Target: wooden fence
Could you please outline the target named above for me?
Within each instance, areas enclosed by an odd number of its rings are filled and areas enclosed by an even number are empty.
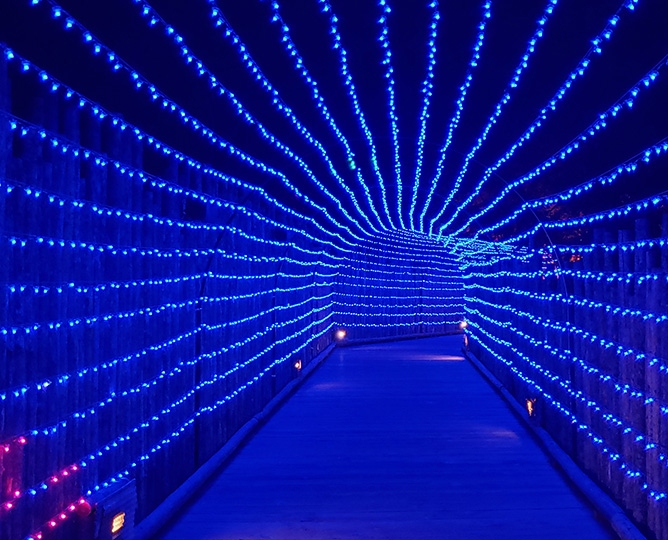
[[[526,261],[511,260],[474,272],[467,281],[466,306],[470,323],[470,344],[473,350],[521,403],[536,399],[537,420],[584,471],[616,500],[651,538],[668,539],[667,487],[668,483],[668,315],[665,302],[668,297],[668,245],[661,239],[668,236],[668,213],[660,207],[648,217],[632,221],[622,230],[602,229],[593,231],[596,248],[575,248],[557,253],[544,250]]]

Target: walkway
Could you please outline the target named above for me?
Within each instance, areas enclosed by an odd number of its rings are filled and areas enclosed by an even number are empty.
[[[461,337],[444,337],[337,349],[250,441],[161,539],[166,540],[377,540],[580,539],[595,540],[615,538],[596,519],[592,510],[571,490],[505,403],[460,353]]]

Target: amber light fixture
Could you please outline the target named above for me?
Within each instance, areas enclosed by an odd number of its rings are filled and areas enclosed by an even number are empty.
[[[125,517],[125,513],[121,512],[113,517],[111,528],[111,533],[114,534],[118,533],[124,526]]]

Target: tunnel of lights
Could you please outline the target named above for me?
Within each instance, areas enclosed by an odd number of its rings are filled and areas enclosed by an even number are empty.
[[[196,1],[186,16],[167,1],[121,0],[95,5],[81,1],[16,0],[2,7],[0,75],[0,416],[1,540],[69,538],[98,492],[134,480],[140,522],[316,358],[338,344],[464,332],[468,347],[519,401],[535,404],[539,422],[572,458],[646,533],[668,540],[668,165],[667,42],[651,35],[668,20],[666,7],[649,0],[599,1],[586,9],[566,0],[528,3],[514,14],[496,0],[456,7],[442,1],[371,0],[359,10],[344,0],[311,0],[306,7],[286,0]],[[503,24],[527,11],[505,56]],[[555,29],[573,28],[579,16],[587,20],[565,40]]]

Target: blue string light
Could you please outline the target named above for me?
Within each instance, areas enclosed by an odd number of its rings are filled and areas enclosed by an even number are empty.
[[[535,347],[540,347],[551,355],[559,358],[565,365],[576,364],[585,374],[594,375],[604,385],[609,387],[617,394],[628,396],[637,401],[643,407],[650,408],[659,401],[659,397],[648,395],[645,391],[622,382],[617,378],[584,361],[569,350],[551,346],[547,342],[536,339],[522,331],[510,323],[505,323],[483,314],[478,310],[467,306],[466,310],[468,314],[484,320],[488,323],[512,332]],[[580,336],[592,343],[596,342],[597,338],[593,340],[592,335],[579,329],[564,328],[559,325],[550,325],[548,329],[566,333],[572,333]],[[618,346],[616,353],[620,358],[633,357],[636,362],[644,362],[646,355],[642,354],[636,357],[636,351]],[[521,317],[528,319],[534,324],[544,329],[544,319],[533,317],[529,314],[524,312],[518,312]],[[667,374],[665,362],[655,358],[648,364],[652,366],[660,365],[657,371],[665,378]],[[500,310],[508,312],[513,310],[511,306],[495,304],[479,301],[479,303]],[[615,345],[606,346],[608,342],[604,340],[601,346],[607,349]],[[663,414],[668,414],[668,409],[661,408]],[[569,388],[572,383],[568,382]]]
[[[521,371],[514,363],[479,339],[477,341],[483,348],[503,362],[520,380],[527,384],[540,394],[544,402],[566,417],[579,431],[583,431],[587,437],[595,446],[599,453],[610,461],[611,465],[616,465],[627,477],[644,479],[645,475],[622,460],[621,454],[606,445],[604,440],[593,431],[590,426],[572,412],[535,381]],[[541,375],[546,375],[546,370],[541,370],[540,366],[536,364],[506,341],[502,340],[478,327],[472,325],[471,331],[467,328],[468,333],[475,331],[488,338],[497,345],[502,345],[511,351],[513,355],[532,368],[536,369]],[[647,492],[656,501],[666,499],[668,495],[662,491],[650,488],[647,483],[643,481],[642,490]],[[645,445],[645,452],[654,451],[655,447],[651,445]],[[584,404],[593,412],[597,412],[595,406]],[[662,454],[657,458],[661,462],[665,462],[666,457]],[[631,440],[636,441],[637,436]],[[636,442],[644,441],[641,439]]]
[[[551,346],[543,341],[535,339],[508,323],[484,315],[478,311],[473,309],[469,313],[484,320],[491,325],[515,332],[534,348],[542,348],[552,355],[557,356],[567,364],[577,364],[586,374],[596,374],[601,383],[613,388],[616,393],[626,395],[637,401],[642,406],[646,408],[654,408],[657,402],[657,398],[648,396],[642,391],[625,384],[621,384],[609,375],[601,373],[599,369],[588,364],[581,359],[572,355],[571,351]],[[605,422],[617,428],[624,428],[624,434],[633,434],[634,442],[638,443],[642,442],[641,448],[646,451],[657,447],[645,434],[622,421],[595,401],[583,391],[573,389],[573,383],[551,372],[536,362],[529,362],[532,368],[548,379],[553,383],[555,382],[573,397],[585,404],[595,413],[599,413]],[[665,456],[661,459],[658,455],[658,462],[664,462]],[[511,309],[510,306],[499,306],[503,309]],[[662,413],[666,415],[668,411],[662,409]],[[668,463],[662,463],[664,467],[668,467]],[[647,447],[648,439],[652,445]],[[489,333],[479,329],[483,333],[490,335]]]
[[[567,268],[556,271],[516,272],[504,271],[477,273],[474,272],[463,276],[464,281],[474,278],[483,279],[513,278],[532,281],[543,278],[553,278],[558,279],[563,276],[571,277],[575,279],[586,280],[594,280],[598,282],[613,283],[622,283],[629,284],[633,283],[638,285],[648,282],[655,281],[668,282],[668,274],[652,273],[636,273],[628,272],[624,273],[612,272],[601,272],[573,270]]]
[[[281,41],[294,64],[295,69],[302,79],[311,89],[312,97],[318,109],[341,145],[344,147],[349,167],[355,172],[358,183],[363,190],[369,207],[379,224],[383,229],[387,228],[379,215],[366,181],[363,177],[361,169],[357,166],[354,154],[346,138],[340,130],[329,110],[319,90],[317,81],[312,77],[291,37],[288,26],[282,18],[280,11],[280,6],[277,0],[269,1],[272,11],[271,23],[276,23],[281,32]]]
[[[478,65],[480,58],[480,52],[484,43],[486,26],[488,21],[491,17],[491,12],[492,2],[487,0],[483,4],[483,14],[481,22],[478,25],[478,31],[472,57],[468,65],[464,84],[459,89],[459,96],[455,105],[455,112],[451,118],[448,128],[448,132],[439,153],[439,159],[435,174],[430,183],[430,187],[420,216],[419,227],[420,232],[425,232],[424,221],[438,182],[442,173],[447,151],[452,142],[454,132],[459,124],[464,107],[467,93],[473,81],[473,74]]]
[[[338,18],[334,13],[328,0],[316,0],[329,20],[330,32],[334,41],[333,48],[338,54],[339,61],[341,69],[341,75],[349,97],[360,128],[363,132],[369,148],[371,156],[371,165],[377,179],[381,194],[381,199],[386,218],[391,228],[396,228],[392,220],[387,202],[388,200],[383,178],[378,165],[377,152],[373,139],[373,136],[366,122],[365,117],[360,105],[352,75],[349,68],[347,58],[348,54],[343,45],[341,37],[338,28]]]
[[[113,114],[76,92],[12,50],[3,45],[1,47],[7,60],[15,64],[20,64],[21,73],[35,75],[37,81],[50,87],[52,92],[62,92],[65,99],[76,102],[80,109],[85,109],[100,120],[111,119],[112,127],[122,132],[130,133],[138,141],[146,143],[155,151],[215,179],[256,193],[273,206],[314,226],[322,232],[352,246],[357,245],[326,229],[311,217],[304,216],[282,204],[268,195],[264,189],[248,184],[202,164],[168,146],[135,126],[125,122],[121,117]],[[157,189],[166,189],[169,193],[181,194],[206,204],[221,207],[231,204],[195,191],[185,189],[163,180],[158,181],[148,174],[111,159],[104,155],[85,148],[32,124],[1,111],[0,116],[8,118],[12,129],[21,128],[20,135],[25,136],[30,133],[36,133],[41,138],[47,138],[63,151],[90,161],[95,165],[105,167],[111,164],[122,174],[133,177],[132,171],[145,183]],[[257,212],[252,212],[238,205],[234,205],[234,209],[258,217]],[[297,231],[281,224],[287,230]]]
[[[416,162],[412,195],[408,221],[410,229],[415,230],[416,226],[414,216],[416,206],[423,163],[424,153],[424,147],[426,140],[427,120],[429,117],[429,110],[434,87],[433,82],[437,53],[438,25],[440,18],[440,14],[438,0],[433,0],[428,6],[432,11],[430,26],[430,31],[428,43],[427,62],[427,71],[420,90],[423,94],[423,100],[419,123],[419,133],[417,143]]]
[[[196,134],[204,138],[207,143],[218,149],[225,150],[240,161],[280,180],[282,184],[301,200],[324,215],[335,226],[344,230],[351,236],[357,240],[362,240],[348,228],[340,223],[330,215],[324,207],[318,205],[296,187],[290,181],[285,174],[252,157],[224,139],[169,98],[129,65],[119,58],[117,54],[94,37],[86,28],[73,18],[60,6],[53,0],[43,0],[52,6],[52,16],[54,20],[60,21],[65,30],[76,29],[81,36],[83,44],[89,47],[92,54],[106,60],[106,65],[114,72],[123,72],[128,75],[136,90],[140,95],[149,97],[151,103],[157,104],[161,109],[177,118],[183,125],[188,127]],[[263,133],[268,140],[278,141],[265,130]],[[351,222],[359,224],[343,210]],[[341,203],[334,198],[336,205]],[[313,177],[313,182],[320,183]],[[330,192],[322,191],[326,194]]]
[[[640,152],[635,156],[612,168],[605,173],[571,188],[552,195],[528,201],[524,203],[515,211],[492,225],[478,230],[475,234],[476,238],[483,234],[491,232],[512,222],[521,215],[530,210],[568,201],[592,190],[597,186],[605,186],[614,183],[618,178],[628,174],[634,174],[642,164],[651,164],[658,157],[668,153],[668,138],[664,138],[658,143]]]
[[[655,210],[668,202],[668,195],[660,194],[643,199],[631,204],[622,206],[611,210],[587,215],[581,217],[558,221],[546,222],[533,227],[527,231],[506,239],[502,241],[503,243],[514,242],[530,237],[542,228],[549,229],[559,229],[586,226],[596,223],[614,220],[643,212]]]
[[[635,7],[639,0],[624,1],[617,11],[608,21],[604,28],[591,42],[591,47],[573,71],[569,75],[548,103],[540,112],[538,116],[519,138],[494,165],[486,169],[480,181],[465,200],[458,208],[451,221],[455,219],[458,213],[474,199],[480,192],[484,184],[500,166],[510,159],[519,148],[523,146],[544,123],[550,114],[556,110],[557,106],[566,95],[577,79],[584,76],[591,64],[592,57],[602,54],[602,48],[611,38],[625,10],[634,11]]]
[[[101,489],[119,481],[131,474],[132,470],[142,463],[154,457],[156,453],[181,436],[189,427],[193,426],[197,418],[210,414],[230,402],[273,370],[274,367],[290,359],[314,340],[330,331],[335,324],[331,323],[325,329],[313,334],[300,345],[287,354],[276,359],[254,377],[211,405],[204,406],[197,410],[175,430],[161,440],[147,451],[139,456],[123,470],[118,471],[104,481],[99,482],[89,488],[86,495],[91,495]],[[186,402],[195,390],[191,389],[188,393],[172,403],[149,420],[90,454],[77,465],[84,468],[91,462],[125,444],[132,439],[133,435],[149,428],[152,423]],[[276,346],[307,332],[317,325],[327,320],[328,316],[283,339],[273,343],[261,353],[249,360],[245,364],[252,362]],[[238,364],[228,374],[241,369],[242,365]]]
[[[560,0],[548,0],[547,6],[538,22],[538,26],[528,43],[526,50],[514,72],[513,76],[507,86],[500,101],[496,104],[493,114],[491,115],[472,149],[466,155],[460,170],[448,195],[444,200],[439,211],[430,223],[428,234],[432,233],[435,222],[439,220],[458,191],[467,172],[469,164],[485,141],[489,133],[500,117],[506,105],[510,102],[514,89],[518,87],[523,72],[528,67],[528,63],[535,50],[538,43],[544,35],[544,29],[554,10]],[[455,215],[444,225],[444,229],[452,222],[461,207],[455,211]]]
[[[668,65],[668,55],[667,55],[632,88],[628,91],[604,112],[599,114],[597,119],[584,130],[572,141],[553,154],[550,158],[520,178],[508,184],[494,200],[468,219],[465,224],[452,234],[457,235],[463,231],[472,223],[491,210],[512,191],[525,183],[533,180],[557,163],[566,159],[578,150],[582,144],[593,138],[607,127],[609,122],[616,118],[620,112],[631,109],[642,90],[648,88],[659,79],[661,69]],[[441,227],[440,232],[444,231],[447,226],[454,220],[454,215],[451,221]]]
[[[399,140],[399,129],[396,108],[394,69],[392,63],[392,56],[389,38],[389,28],[387,22],[392,10],[387,1],[388,0],[378,0],[378,5],[381,11],[378,22],[381,27],[379,41],[383,50],[383,58],[381,62],[385,71],[384,76],[387,83],[386,90],[387,88],[388,112],[393,150],[395,179],[397,194],[398,223],[401,229],[406,229],[403,218],[403,188],[401,174],[401,164]]]
[[[635,309],[603,302],[597,302],[585,298],[572,295],[565,296],[559,293],[538,293],[515,289],[511,287],[502,287],[498,288],[486,287],[477,284],[473,286],[464,286],[464,288],[474,288],[479,290],[483,290],[495,293],[509,293],[515,295],[527,297],[535,301],[540,301],[544,303],[557,302],[563,303],[567,305],[574,305],[593,310],[600,310],[613,315],[632,318],[640,318],[644,321],[649,321],[657,324],[668,321],[668,315],[653,313],[639,309]]]
[[[128,465],[125,470],[109,478],[107,482],[117,481],[129,475],[132,469],[138,466],[140,462],[151,459],[156,452],[183,434],[186,428],[194,424],[195,420],[203,415],[210,414],[231,401],[266,375],[272,371],[274,367],[289,360],[312,342],[316,338],[326,334],[334,327],[334,323],[330,323],[325,329],[315,334],[311,334],[304,342],[290,352],[276,359],[256,375],[213,404],[202,407],[191,415],[188,420],[172,433]],[[218,376],[226,377],[255,361],[267,352],[280,345],[307,333],[320,324],[326,322],[330,315],[311,323],[302,329],[282,339],[273,342],[261,352],[252,357],[242,364],[237,364],[227,372]],[[163,410],[160,414],[167,413],[185,401],[186,397],[182,397]],[[89,489],[85,494],[89,495],[105,487],[103,481]],[[96,454],[90,454],[87,459],[95,459]],[[125,442],[129,435],[118,437]],[[196,387],[189,391],[187,395],[194,391]],[[81,465],[85,466],[86,460]],[[207,384],[205,380],[202,384]]]
[[[403,322],[394,321],[387,323],[374,323],[366,321],[360,322],[352,322],[346,321],[339,324],[343,324],[349,328],[393,328],[405,326],[443,326],[449,324],[454,324],[460,322],[464,312],[453,312],[447,315],[453,319],[449,320],[430,321],[421,319],[417,321]]]
[[[143,183],[150,182],[152,186],[162,189],[168,186],[160,179],[150,180],[150,176],[140,171],[108,158],[100,158],[101,154],[95,154],[87,150],[70,146],[68,142],[63,143],[61,138],[50,136],[46,130],[34,127],[12,117],[9,123],[10,130],[19,132],[23,138],[30,133],[38,133],[40,138],[50,141],[52,146],[79,158],[90,160],[97,167],[110,167],[128,177],[140,179]],[[51,204],[63,207],[67,204],[79,208],[90,208],[99,215],[108,217],[138,221],[150,220],[163,225],[218,231],[221,227],[202,224],[191,224],[174,220],[166,220],[147,214],[139,215],[118,209],[104,208],[79,200],[66,200],[30,187],[20,188],[26,195],[37,199],[43,196]],[[273,220],[269,220],[254,212],[250,212],[242,207],[218,200],[210,199],[199,198],[220,207],[233,208],[263,221],[282,228],[287,227]],[[244,233],[235,227],[225,227],[225,230],[259,241],[284,247],[288,244],[275,241],[269,241]],[[379,254],[370,256],[382,259],[389,257],[388,248],[383,249],[373,246],[374,242],[366,248]],[[293,232],[299,232],[310,240],[336,247],[332,242],[323,241],[299,229],[287,228]],[[7,194],[12,193],[16,188],[9,183],[0,181]],[[149,250],[141,250],[137,248],[131,248],[130,252],[144,255],[151,254]],[[413,258],[405,252],[399,251],[403,257],[394,257],[395,260],[404,260],[408,257]],[[331,257],[336,257],[323,251],[310,253]],[[55,242],[64,247],[61,242],[50,238],[47,243]],[[309,252],[291,243],[291,245],[301,251]],[[195,256],[205,255],[210,252],[198,252]],[[178,254],[168,256],[193,256],[192,253],[184,255]],[[444,262],[456,267],[456,262]],[[352,252],[344,248],[337,248],[349,253]],[[98,247],[98,251],[105,251],[104,247]]]
[[[644,426],[633,424],[605,399],[597,399],[599,388],[626,398],[650,415],[668,416],[668,406],[658,391],[598,365],[596,355],[639,366],[668,384],[668,362],[655,351],[600,327],[590,328],[580,314],[618,326],[632,323],[661,333],[668,319],[655,305],[553,291],[560,287],[583,290],[603,284],[636,285],[646,295],[668,283],[668,274],[656,272],[604,272],[557,267],[566,254],[576,264],[580,254],[639,254],[668,247],[667,237],[533,249],[516,246],[542,229],[559,231],[607,224],[665,209],[668,197],[665,192],[616,208],[537,225],[502,241],[486,242],[479,237],[511,223],[528,211],[574,200],[654,162],[668,152],[666,138],[589,181],[521,204],[469,238],[460,237],[471,223],[494,209],[507,194],[573,154],[636,103],[636,99],[661,78],[668,56],[572,141],[532,171],[514,181],[456,231],[446,234],[489,177],[538,131],[613,35],[625,12],[633,11],[640,0],[626,0],[591,43],[591,48],[526,131],[482,177],[462,206],[446,217],[445,212],[468,176],[468,167],[516,90],[558,1],[549,0],[517,69],[455,178],[454,186],[424,235],[425,221],[480,58],[492,2],[483,2],[483,16],[420,218],[416,219],[429,113],[433,97],[440,15],[438,0],[426,0],[431,15],[416,148],[415,174],[409,212],[404,216],[396,90],[389,36],[389,0],[378,0],[380,36],[397,196],[396,215],[380,170],[374,139],[361,107],[330,0],[316,1],[327,19],[343,84],[368,151],[369,164],[353,152],[291,38],[277,0],[269,0],[272,24],[278,27],[283,48],[311,97],[349,169],[338,173],[331,148],[323,145],[285,102],[213,0],[205,4],[211,22],[267,97],[272,108],[310,148],[324,175],[319,177],[308,162],[270,132],[194,53],[179,34],[144,0],[133,0],[145,24],[166,36],[187,68],[259,135],[255,140],[277,149],[314,194],[312,201],[287,174],[236,147],[160,91],[52,0],[27,0],[32,5],[44,4],[54,20],[113,74],[129,79],[142,102],[186,126],[216,159],[221,155],[287,189],[305,209],[304,214],[271,197],[265,190],[232,177],[173,148],[82,95],[0,43],[13,77],[86,116],[163,164],[204,188],[190,190],[1,110],[0,118],[15,143],[64,161],[164,201],[165,206],[123,200],[85,195],[87,189],[58,188],[41,175],[21,177],[20,166],[0,178],[0,196],[9,208],[27,208],[28,217],[46,210],[60,222],[79,221],[92,225],[63,231],[47,223],[16,220],[0,237],[12,269],[2,288],[11,314],[0,327],[1,347],[31,351],[47,339],[78,339],[89,331],[122,335],[132,327],[143,328],[145,336],[94,358],[87,352],[75,363],[20,375],[0,391],[0,400],[12,407],[52,405],[59,395],[93,385],[99,392],[52,416],[32,418],[0,443],[1,452],[36,452],[94,424],[118,405],[147,398],[152,406],[135,411],[124,433],[112,432],[76,451],[64,468],[52,465],[0,503],[0,512],[10,513],[31,498],[33,507],[47,513],[74,492],[91,494],[131,476],[194,427],[197,420],[219,411],[284,363],[312,355],[337,328],[360,330],[350,337],[448,331],[462,320],[470,321],[467,336],[503,364],[517,391],[529,390],[566,419],[599,454],[635,482],[652,502],[668,498],[646,471],[645,461],[668,467],[668,457]],[[53,281],[46,272],[20,274],[14,270],[28,257],[47,260],[54,256],[103,266],[88,276],[75,269]],[[77,499],[29,537],[34,540],[72,515],[83,499]],[[205,218],[191,218],[186,206],[196,201],[205,207]],[[133,378],[112,381],[119,370],[133,367]],[[370,167],[378,183],[371,190],[362,173]],[[170,380],[180,383],[176,394],[162,392]],[[133,270],[115,274],[113,264]],[[152,335],[148,326],[166,329]],[[182,324],[170,326],[173,314]],[[40,310],[53,302],[55,310]]]
[[[230,90],[226,88],[186,44],[185,39],[156,12],[146,0],[132,0],[140,9],[140,13],[151,28],[161,28],[166,36],[171,39],[180,51],[182,59],[195,70],[197,76],[207,79],[215,95],[226,98],[239,115],[243,116],[247,123],[256,126],[261,135],[299,165],[301,169],[321,191],[334,202],[342,213],[363,232],[366,231],[357,220],[350,216],[337,197],[330,192],[317,178],[305,162],[286,145],[273,136],[247,109],[243,104]],[[210,14],[216,28],[224,29],[223,36],[230,41],[241,58],[243,64],[250,72],[253,78],[261,82],[261,87],[271,95],[275,109],[285,116],[309,144],[316,148],[325,162],[329,171],[343,190],[347,193],[356,209],[372,230],[376,230],[358,204],[354,194],[337,172],[326,151],[320,142],[312,136],[281,98],[279,93],[264,75],[248,52],[244,44],[224,19],[214,0],[208,0],[211,7]]]

